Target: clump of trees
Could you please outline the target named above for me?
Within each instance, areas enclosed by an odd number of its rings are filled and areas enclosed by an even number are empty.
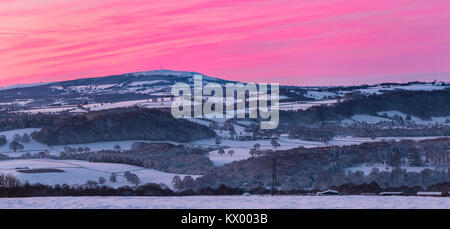
[[[300,147],[295,149],[281,151],[267,152],[261,156],[257,156],[255,147],[251,149],[250,153],[253,157],[252,159],[233,162],[217,168],[214,174],[207,174],[195,180],[195,188],[216,187],[221,183],[231,187],[241,187],[246,183],[255,186],[259,183],[270,185],[272,181],[272,161],[275,157],[277,161],[277,180],[281,188],[285,190],[296,189],[321,189],[350,182],[357,184],[368,183],[375,181],[382,187],[394,187],[404,185],[417,185],[423,187],[440,182],[450,182],[450,150],[450,138],[416,141],[409,140],[370,142],[359,145],[322,147],[305,149]],[[365,165],[379,165],[388,170],[381,170],[368,174],[361,171],[350,172],[349,168],[359,167]],[[407,170],[403,167],[420,167],[426,166],[430,167],[419,173]]]
[[[10,149],[12,149],[15,153],[18,150],[22,150],[24,149],[24,145],[15,140],[14,141],[10,143]]]
[[[118,163],[134,165],[158,170],[171,173],[186,174],[204,174],[214,170],[214,166],[210,159],[207,157],[208,149],[202,149],[180,145],[176,145],[165,143],[148,143],[138,142],[133,144],[131,150],[122,151],[110,150],[104,150],[96,152],[70,153],[62,153],[55,159],[63,159],[84,160],[94,162]]]
[[[279,148],[281,146],[276,139],[271,139],[271,145],[275,148]]]
[[[376,112],[394,110],[399,111],[403,113],[412,115],[426,120],[432,117],[444,117],[450,115],[450,107],[447,105],[450,100],[450,90],[446,89],[445,90],[425,91],[396,91],[384,93],[380,95],[362,96],[356,95],[351,98],[339,103],[328,106],[320,106],[312,107],[306,110],[290,111],[280,111],[280,124],[289,125],[308,125],[322,122],[343,120],[351,117],[356,114],[371,114],[376,115]]]
[[[311,128],[303,127],[301,128],[293,128],[293,129],[289,131],[289,137],[292,138],[296,138],[307,141],[318,141],[326,143],[331,140],[335,137],[336,131],[332,130],[325,130],[321,128]]]
[[[225,153],[224,149],[222,148],[221,147],[218,151],[218,154],[221,156],[223,156]]]
[[[116,183],[117,181],[117,175],[114,173],[112,173],[109,178],[109,181],[112,183]]]
[[[175,189],[180,191],[193,190],[195,186],[195,182],[194,179],[190,176],[184,176],[182,180],[178,175],[172,178],[172,184]]]
[[[99,177],[98,179],[98,183],[102,185],[106,183],[106,179],[103,177]]]
[[[125,186],[117,188],[113,188],[105,185],[98,185],[102,183],[100,182],[89,180],[84,184],[80,185],[68,185],[66,184],[50,186],[50,185],[23,183],[13,176],[9,175],[0,174],[0,197],[22,197],[45,196],[168,196],[191,195],[238,195],[247,192],[253,194],[268,194],[272,192],[259,182],[259,186],[247,187],[234,187],[223,184],[219,184],[212,186],[202,187],[198,187],[196,180],[189,176],[185,176],[182,180],[178,175],[173,178],[173,184],[175,191],[162,184],[149,183],[135,187]],[[346,179],[345,182],[329,187],[342,193],[347,194],[376,193],[384,191],[400,191],[404,192],[408,195],[414,195],[419,191],[423,190],[445,192],[450,188],[450,182],[445,182],[431,183],[435,181],[430,180],[431,184],[423,187],[411,185],[395,186],[391,186],[387,187],[378,183],[381,181],[372,181],[368,180],[356,183]],[[275,192],[280,195],[304,194],[324,190],[324,187],[317,187],[305,189],[283,187]]]
[[[4,146],[8,143],[7,139],[5,135],[0,135],[0,146]]]
[[[79,144],[91,142],[110,141],[116,141],[133,139],[152,140],[169,140],[179,142],[188,142],[205,138],[215,137],[215,132],[205,126],[182,119],[175,119],[169,113],[152,109],[130,108],[122,108],[103,111],[90,112],[88,118],[85,114],[74,116],[68,116],[59,122],[51,126],[44,126],[41,131],[32,133],[33,139],[51,145]],[[139,129],[144,129],[147,131],[135,131]]]
[[[26,144],[27,143],[31,142],[31,137],[26,133],[22,134],[24,135],[16,134],[13,137],[13,141],[9,144],[10,149],[16,152],[19,150],[23,150],[25,147],[22,143]],[[7,143],[7,141],[6,136],[2,135],[1,137],[0,135],[0,146],[6,145]]]
[[[30,143],[31,142],[31,138],[30,135],[29,135],[26,133],[25,132],[22,136],[21,141],[24,143]]]
[[[16,134],[13,136],[13,141],[19,142],[22,143],[29,143],[31,140],[31,136],[26,133],[22,134],[24,135]]]
[[[136,186],[137,187],[141,182],[138,176],[135,174],[128,171],[124,173],[124,176],[127,181],[128,182]]]
[[[233,156],[235,152],[233,151],[235,150],[229,150],[228,153],[231,157]]]
[[[21,184],[20,180],[19,180],[13,176],[8,174],[6,175],[4,174],[0,174],[0,188],[15,188],[20,186]]]

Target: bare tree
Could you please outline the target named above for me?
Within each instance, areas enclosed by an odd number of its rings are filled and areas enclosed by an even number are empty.
[[[277,139],[273,139],[272,138],[271,143],[274,148],[277,148],[281,146],[276,140]]]
[[[231,157],[232,156],[234,155],[234,150],[229,150],[228,153]]]
[[[220,138],[216,138],[215,141],[215,143],[218,147],[221,143],[221,139]]]
[[[15,134],[13,138],[13,141],[19,142],[23,139],[22,138],[19,134]]]
[[[128,182],[133,184],[137,187],[140,183],[141,182],[138,176],[135,174],[129,172],[125,172],[125,174],[124,175],[127,181]]]
[[[11,175],[0,174],[0,187],[12,188],[20,186],[21,184],[20,180]]]
[[[249,154],[252,156],[250,157],[254,157],[255,156],[257,152],[255,148],[251,148],[253,149],[250,149]]]
[[[221,156],[225,154],[225,152],[223,148],[221,148],[218,150],[218,154]]]
[[[103,185],[104,183],[105,185],[106,179],[103,177],[99,177],[98,179],[98,183]]]
[[[15,152],[18,150],[23,150],[24,148],[24,146],[17,141],[13,141],[10,145],[10,149],[11,149]]]
[[[182,190],[183,188],[183,182],[179,176],[177,175],[178,176],[174,176],[172,180],[172,184],[175,189],[178,190]]]
[[[194,179],[190,176],[185,176],[183,179],[183,183],[184,189],[189,190],[190,190],[194,189],[195,183]]]
[[[25,132],[21,138],[22,142],[25,143],[29,143],[31,140],[30,136],[26,133]]]
[[[117,181],[117,175],[114,173],[113,172],[110,176],[109,181],[113,183],[116,183]]]
[[[7,139],[5,135],[0,135],[0,146],[2,146],[6,145],[8,141],[7,140]]]

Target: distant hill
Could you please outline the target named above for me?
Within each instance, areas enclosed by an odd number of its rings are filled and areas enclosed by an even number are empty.
[[[187,142],[205,138],[215,137],[215,133],[207,127],[199,124],[182,119],[176,119],[172,117],[170,113],[151,109],[128,108],[130,109],[115,109],[107,111],[94,112],[86,115],[69,116],[54,125],[44,127],[41,131],[32,133],[32,137],[37,141],[51,145],[76,144],[94,142],[129,140],[157,140],[181,142]]]

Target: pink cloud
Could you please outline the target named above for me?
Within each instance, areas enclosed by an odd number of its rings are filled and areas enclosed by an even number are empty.
[[[4,1],[0,2],[0,85],[41,81],[52,81],[154,69],[162,65],[168,69],[196,71],[206,74],[231,79],[262,82],[266,81],[300,85],[309,84],[331,85],[336,84],[354,84],[389,80],[394,81],[408,80],[408,74],[450,72],[450,5],[444,0],[395,0],[391,1],[369,0],[331,0],[299,1],[295,0],[237,1],[224,0],[220,1],[193,0],[189,1],[159,0],[152,1],[140,0],[100,0],[96,1],[80,0],[75,2],[68,0],[24,0]],[[425,81],[440,78],[437,74],[421,75]],[[448,74],[444,74],[440,79],[448,80]],[[377,76],[390,75],[385,79]],[[417,74],[409,79],[416,80]]]

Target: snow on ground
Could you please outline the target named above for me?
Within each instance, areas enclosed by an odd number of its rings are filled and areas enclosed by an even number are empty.
[[[450,136],[436,136],[416,137],[378,137],[374,139],[366,138],[362,137],[342,136],[338,137],[336,137],[332,140],[328,142],[327,141],[327,145],[336,145],[340,146],[353,145],[357,145],[361,144],[365,142],[389,141],[394,140],[392,141],[409,140],[418,141],[425,140],[443,138],[447,138]]]
[[[324,98],[336,96],[336,94],[331,92],[325,91],[307,91],[305,95],[304,96],[309,98],[318,99],[324,99]]]
[[[74,185],[75,184],[85,184],[87,180],[98,181],[99,177],[104,177],[106,180],[106,185],[113,187],[118,187],[132,184],[127,183],[123,175],[124,172],[129,171],[136,174],[141,179],[141,184],[150,183],[162,183],[172,188],[172,180],[175,175],[179,175],[182,179],[185,175],[167,173],[152,169],[148,169],[142,167],[124,164],[108,163],[97,163],[75,160],[62,160],[40,159],[27,159],[25,160],[8,160],[0,161],[0,173],[6,174],[10,174],[23,181],[28,181],[31,183],[40,183],[49,185],[62,184]],[[51,168],[64,170],[64,172],[38,173],[21,173],[16,170],[21,168],[36,169]],[[116,173],[118,176],[118,182],[114,183],[109,181],[109,177],[112,173]],[[195,180],[198,176],[192,176]]]
[[[446,136],[411,137],[378,137],[374,139],[360,137],[344,136],[335,137],[330,141],[326,143],[315,141],[306,141],[298,139],[291,139],[286,136],[281,136],[277,141],[281,146],[275,149],[272,145],[270,140],[239,141],[238,140],[222,139],[220,146],[225,147],[225,155],[219,155],[217,150],[209,152],[209,159],[217,166],[219,166],[236,161],[248,159],[250,156],[249,151],[253,148],[256,143],[260,144],[260,150],[287,150],[299,147],[310,148],[332,146],[340,146],[359,145],[366,142],[388,141],[392,140],[397,141],[409,139],[415,141],[442,138]],[[214,137],[213,138],[196,141],[190,143],[191,145],[212,147],[216,146]],[[235,153],[232,157],[228,153],[229,150],[233,150]]]
[[[382,94],[384,90],[385,91],[401,90],[416,91],[425,91],[442,90],[448,87],[449,86],[436,85],[432,85],[431,83],[428,83],[424,84],[415,84],[400,86],[402,85],[390,86],[375,86],[363,89],[361,89],[357,90],[361,92],[361,93],[370,95],[373,94]]]
[[[34,101],[33,99],[17,99],[12,102],[4,102],[0,103],[0,106],[13,105],[19,105],[23,106]]]
[[[450,123],[447,122],[450,120],[450,116],[445,116],[443,117],[431,117],[432,122],[437,123],[441,123],[441,124],[445,123],[446,124],[450,124]]]
[[[252,124],[257,124],[257,123],[253,121],[241,120],[237,120],[236,122],[241,125],[246,126],[248,126]]]
[[[0,153],[6,154],[10,156],[17,156],[27,152],[34,153],[32,152],[38,153],[38,152],[50,149],[47,145],[38,142],[32,139],[29,143],[20,143],[24,145],[24,149],[23,151],[19,151],[15,153],[10,149],[9,144],[13,141],[15,133],[16,134],[18,134],[22,136],[22,135],[26,133],[30,135],[32,132],[41,130],[38,128],[28,128],[26,129],[21,129],[6,131],[0,132],[0,135],[5,135],[7,139],[8,143],[4,146],[0,146]]]
[[[0,208],[5,209],[29,209],[33,208],[40,209],[106,209],[450,209],[450,198],[444,197],[395,196],[261,196],[187,196],[165,197],[43,197],[21,198],[4,198],[0,199]]]
[[[20,129],[0,132],[0,135],[5,135],[8,141],[8,144],[0,147],[0,153],[7,155],[10,157],[17,157],[22,155],[26,153],[35,154],[47,150],[50,154],[55,155],[59,155],[60,152],[63,152],[65,147],[68,147],[77,149],[79,147],[88,147],[92,151],[110,150],[114,150],[114,145],[119,145],[122,150],[130,150],[132,145],[137,142],[156,143],[165,143],[178,144],[180,143],[169,141],[161,141],[139,140],[110,141],[79,144],[60,145],[50,146],[40,143],[32,139],[29,143],[20,143],[24,145],[24,150],[22,150],[15,152],[9,148],[9,143],[13,142],[13,138],[15,134],[23,135],[25,133],[30,134],[35,131],[39,131],[41,128],[29,128],[27,129]]]
[[[387,122],[391,122],[393,120],[389,119],[375,116],[367,115],[354,115],[350,118],[353,120],[359,122],[364,122],[368,124],[374,124],[385,121]]]
[[[360,165],[362,166],[354,167],[346,169],[347,173],[349,171],[353,172],[360,171],[364,172],[365,175],[369,175],[371,173],[372,169],[377,168],[380,172],[382,171],[391,172],[393,168],[393,167],[385,165]],[[420,172],[426,169],[430,169],[432,170],[436,168],[434,167],[401,167],[399,168],[404,169],[408,172]]]
[[[323,146],[327,146],[322,142],[305,141],[297,139],[290,139],[287,137],[280,137],[278,141],[281,146],[276,149],[271,145],[271,140],[256,140],[242,141],[227,139],[221,139],[221,143],[220,146],[225,147],[225,155],[219,155],[217,150],[209,152],[209,158],[216,166],[220,166],[235,161],[244,160],[250,157],[249,151],[253,148],[255,144],[260,144],[260,150],[286,150],[302,146],[306,148],[318,147]],[[210,138],[196,141],[189,143],[190,145],[206,147],[213,147],[217,146],[215,143],[215,138]],[[228,153],[229,149],[234,151],[234,155],[230,156]]]
[[[294,102],[283,102],[279,103],[279,109],[281,110],[290,111],[301,110],[305,110],[311,107],[323,105],[328,105],[333,104],[338,102],[339,101],[335,99],[331,99],[331,100],[309,101],[301,101],[303,102],[298,101]]]
[[[256,144],[260,144],[260,150],[287,150],[299,147],[311,148],[315,147],[336,146],[358,145],[367,142],[381,141],[386,140],[386,141],[393,140],[397,141],[406,139],[410,139],[416,141],[439,138],[443,138],[446,136],[411,137],[379,137],[374,139],[358,137],[344,136],[335,137],[330,141],[326,143],[315,141],[306,141],[298,139],[291,139],[286,136],[281,136],[277,141],[281,146],[275,149],[272,145],[269,139],[260,140],[242,141],[227,139],[221,139],[221,146],[226,148],[226,155],[218,155],[216,150],[210,152],[209,158],[217,167],[235,161],[244,160],[250,157],[249,151]],[[111,141],[77,144],[49,146],[38,142],[32,139],[30,143],[23,143],[25,150],[14,152],[9,148],[9,144],[0,147],[0,153],[13,157],[18,157],[26,153],[35,154],[47,150],[53,155],[59,155],[60,152],[63,152],[65,147],[76,148],[83,147],[88,147],[91,151],[114,150],[114,145],[119,145],[122,150],[130,150],[132,145],[136,142],[157,143],[181,144],[181,143],[169,141],[130,140],[120,141]],[[5,135],[10,143],[15,133],[22,135],[26,133],[30,134],[41,129],[30,128],[28,129],[23,129],[0,132],[0,135]],[[187,145],[205,147],[216,147],[215,138],[210,138],[191,142]],[[232,156],[227,154],[230,149],[236,153]],[[229,135],[226,131],[223,135]]]
[[[71,86],[67,88],[68,90],[75,91],[81,93],[90,93],[101,92],[106,90],[109,88],[116,86],[118,84],[106,84],[104,85],[87,85]]]
[[[415,122],[415,123],[424,125],[431,124],[447,124],[446,121],[449,120],[450,120],[450,116],[438,117],[431,117],[431,120],[424,120],[417,117],[411,115],[411,121]],[[386,115],[386,116],[391,118],[395,116],[396,115],[400,117],[404,120],[406,120],[406,118],[408,115],[402,112],[398,111],[380,111],[382,112],[377,112],[378,115]]]
[[[42,82],[40,83],[23,84],[20,84],[11,85],[0,87],[0,90],[6,90],[10,89],[25,88],[32,87],[46,85],[46,84],[50,84],[53,82]]]
[[[385,141],[394,140],[396,141],[408,139],[416,141],[441,138],[445,138],[449,136],[438,136],[416,137],[378,137],[374,139],[367,138],[361,137],[343,136],[339,136],[334,138],[330,141],[326,143],[317,141],[308,141],[297,139],[291,139],[286,136],[281,136],[277,141],[282,146],[276,149],[279,150],[286,150],[302,146],[303,147],[308,148],[330,146],[335,146],[358,145],[366,142]],[[256,140],[242,141],[227,139],[221,139],[221,143],[220,146],[225,146],[235,148],[242,148],[251,149],[257,143],[261,145],[261,149],[273,149],[273,147],[270,140],[266,139],[262,140]],[[211,147],[216,146],[214,138],[209,138],[196,141],[189,143],[190,145],[201,146],[209,146]]]
[[[187,118],[186,120],[202,125],[207,126],[211,126],[209,125],[213,123],[211,121],[207,121],[202,119],[194,118]]]
[[[131,107],[136,106],[147,108],[170,108],[172,103],[171,99],[168,97],[164,98],[158,98],[158,101],[153,102],[152,99],[136,100],[125,101],[121,102],[109,103],[94,103],[86,105],[82,105],[84,109],[81,109],[75,106],[47,107],[43,107],[26,110],[22,110],[18,112],[35,114],[40,113],[59,113],[63,112],[82,113],[87,112],[86,108],[92,110],[90,111],[95,111],[111,109],[116,108]]]
[[[22,110],[18,111],[18,112],[34,114],[43,113],[49,114],[54,113],[59,113],[63,112],[76,110],[78,108],[75,106],[65,106],[61,107],[50,107],[38,108],[27,110]]]
[[[170,83],[170,81],[162,80],[153,80],[151,81],[136,81],[129,84],[127,85],[130,86],[139,86],[150,85],[162,83]]]
[[[271,140],[255,140],[243,141],[227,139],[221,139],[221,143],[220,146],[224,146],[236,148],[245,148],[249,150],[257,143],[261,145],[261,149],[273,149],[271,144]],[[305,141],[297,139],[290,139],[287,137],[282,137],[277,141],[282,145],[277,149],[289,149],[301,146],[308,148],[320,146],[324,145],[323,143],[310,141]],[[189,143],[190,145],[199,146],[203,146],[212,147],[216,146],[215,142],[215,138],[210,138],[208,139],[204,139],[196,141]]]
[[[146,99],[142,100],[137,100],[120,102],[112,103],[102,103],[90,104],[83,107],[88,108],[92,111],[96,111],[109,109],[127,107],[131,107],[136,106],[148,108],[166,108],[171,106],[172,102],[170,101],[164,100],[166,101],[160,101],[160,98],[158,101],[154,102],[150,99]]]
[[[339,123],[344,124],[351,124],[355,122],[364,122],[368,124],[376,124],[382,122],[392,122],[395,115],[396,116],[400,116],[405,122],[408,115],[402,112],[398,111],[381,111],[376,114],[385,117],[373,116],[374,115],[361,114],[355,115],[348,119],[343,120]],[[410,121],[420,125],[433,125],[437,124],[446,125],[450,125],[448,122],[450,120],[450,116],[440,117],[431,117],[431,120],[424,120],[417,117],[410,115],[411,119]]]
[[[175,142],[169,141],[161,141],[139,140],[125,140],[123,141],[110,141],[100,142],[88,143],[78,144],[62,145],[58,145],[52,146],[52,150],[59,152],[57,153],[64,151],[65,146],[66,147],[74,148],[83,147],[87,147],[92,151],[110,150],[114,150],[114,149],[115,144],[120,146],[122,150],[130,150],[132,145],[137,142],[154,143],[163,143],[180,144]]]
[[[218,150],[216,150],[209,152],[209,158],[213,163],[216,166],[220,166],[236,161],[244,160],[250,158],[249,149],[245,148],[226,148],[228,149],[223,149],[225,150],[225,154],[224,155],[220,155],[218,154]],[[232,149],[235,153],[231,156],[227,153]]]

